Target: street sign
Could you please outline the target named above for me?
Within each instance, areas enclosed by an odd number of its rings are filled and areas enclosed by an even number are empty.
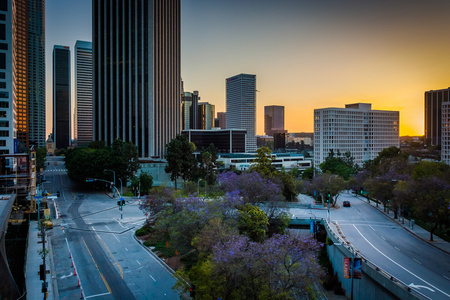
[[[36,196],[33,198],[38,199],[42,199],[44,197],[40,196]]]

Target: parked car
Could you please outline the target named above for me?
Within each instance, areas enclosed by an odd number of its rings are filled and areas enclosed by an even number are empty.
[[[350,201],[344,201],[343,204],[344,207],[351,207],[351,205]]]

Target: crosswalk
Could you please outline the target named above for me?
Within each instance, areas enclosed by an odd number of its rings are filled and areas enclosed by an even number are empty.
[[[44,172],[67,172],[67,169],[52,169],[50,170],[44,170]]]

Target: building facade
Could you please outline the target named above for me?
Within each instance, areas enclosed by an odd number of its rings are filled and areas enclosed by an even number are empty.
[[[222,129],[227,129],[226,118],[226,112],[217,112],[217,115],[218,123],[216,127],[220,127]]]
[[[264,109],[264,122],[265,134],[269,136],[273,136],[275,132],[276,133],[287,133],[287,132],[284,128],[285,121],[284,106],[279,106],[273,105],[271,106],[265,106]]]
[[[450,101],[447,101],[442,103],[442,126],[441,147],[441,160],[447,164],[450,165]]]
[[[302,154],[284,153],[272,153],[272,165],[278,170],[286,169],[285,170],[297,169],[302,172],[308,168],[312,166],[311,160],[306,160]],[[244,171],[248,170],[252,166],[250,165],[256,164],[255,159],[255,153],[231,153],[229,154],[219,154],[218,162],[219,161],[223,162],[224,169],[228,169],[233,168],[237,170]]]
[[[346,105],[345,108],[327,108],[314,110],[314,166],[317,168],[328,156],[331,150],[342,153],[350,152],[357,164],[362,165],[364,161],[374,159],[382,150],[391,146],[399,147],[399,111],[391,111],[371,110],[371,104],[359,103]]]
[[[198,129],[198,102],[200,99],[198,90],[193,92],[194,93],[188,92],[183,92],[181,99],[181,118],[182,130]]]
[[[128,1],[92,0],[93,29],[93,114],[94,140],[104,140],[109,146],[115,138],[134,143],[138,149],[138,155],[141,160],[148,158],[164,158],[166,144],[180,132],[181,126],[180,106],[181,96],[180,56],[180,0],[156,0],[150,1],[134,0]]]
[[[239,129],[214,129],[212,130],[188,130],[182,131],[182,134],[188,137],[189,141],[194,143],[197,148],[197,151],[199,151],[203,148],[207,148],[210,144],[214,144],[217,149],[219,153],[241,153],[245,152],[246,138],[246,131]]]
[[[209,130],[214,127],[215,106],[207,102],[202,102],[198,104],[198,127],[197,129]]]
[[[93,129],[92,120],[93,119],[92,112],[92,42],[82,41],[77,41],[75,45],[75,100],[74,123],[74,138],[78,146],[88,146],[93,139],[92,134]]]
[[[17,127],[16,123],[17,117],[17,109],[15,88],[16,76],[15,62],[16,58],[15,45],[15,8],[14,1],[0,1],[0,13],[1,17],[0,22],[0,154],[12,154],[17,152],[18,141],[17,140]],[[5,168],[13,168],[14,161],[9,158],[5,160]]]
[[[257,147],[256,142],[256,75],[246,74],[240,74],[226,79],[226,121],[228,129],[243,129],[247,131],[246,150],[248,152],[255,151]]]
[[[53,51],[53,134],[56,149],[66,149],[71,143],[71,120],[70,113],[71,115],[70,92],[71,94],[70,85],[70,48],[66,46],[55,45]]]
[[[28,102],[28,114],[29,140],[31,144],[35,144],[39,147],[46,147],[46,113],[45,60],[45,0],[26,0],[28,3],[28,32],[27,36],[28,40]]]
[[[425,140],[428,145],[441,145],[442,123],[442,103],[450,101],[449,96],[450,88],[445,89],[437,90],[432,90],[425,92],[425,122],[424,126],[425,132]]]

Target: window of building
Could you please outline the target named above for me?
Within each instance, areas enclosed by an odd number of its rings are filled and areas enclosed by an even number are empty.
[[[0,127],[9,127],[9,121],[0,121]]]
[[[0,53],[0,69],[6,69],[6,54],[4,53]]]
[[[7,116],[6,111],[0,111],[0,117],[6,117]]]
[[[9,131],[7,130],[0,130],[0,136],[3,137],[9,137]]]
[[[6,146],[6,140],[0,140],[0,146]]]
[[[2,89],[6,88],[6,82],[0,82],[0,88],[4,88]]]
[[[8,0],[0,0],[0,10],[3,11],[8,11],[7,6]]]

